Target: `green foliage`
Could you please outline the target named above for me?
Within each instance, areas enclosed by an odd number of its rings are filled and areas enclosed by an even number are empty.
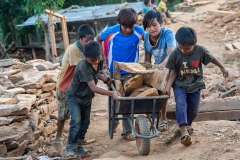
[[[28,14],[29,13],[30,13],[34,15],[41,15],[39,14],[43,13],[44,9],[56,10],[63,5],[65,0],[24,0],[24,1],[26,4],[25,8],[24,8]]]

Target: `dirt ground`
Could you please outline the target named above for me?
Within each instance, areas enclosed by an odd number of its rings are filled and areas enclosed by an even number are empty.
[[[87,139],[95,139],[96,141],[84,146],[91,151],[95,155],[86,159],[97,159],[108,160],[113,159],[118,160],[129,159],[141,159],[143,160],[148,159],[155,160],[153,159],[174,160],[231,160],[240,159],[240,123],[237,121],[214,121],[194,122],[193,125],[195,132],[192,137],[193,143],[190,147],[186,147],[180,144],[180,136],[174,136],[175,132],[178,128],[175,120],[170,120],[169,127],[169,131],[163,133],[159,133],[157,137],[151,139],[151,150],[149,156],[140,156],[136,147],[136,141],[127,141],[121,137],[122,128],[120,124],[117,131],[114,135],[113,139],[110,139],[108,135],[108,126],[107,103],[107,96],[96,95],[93,101],[91,119],[91,123],[86,136]],[[176,18],[178,18],[188,22],[189,23],[178,22],[167,26],[175,32],[180,26],[189,26],[194,28],[198,35],[198,44],[205,46],[210,52],[220,59],[222,58],[220,52],[224,50],[223,42],[215,40],[213,41],[214,37],[210,38],[207,38],[208,34],[208,30],[202,21],[192,22],[191,20],[195,15],[211,10],[217,9],[219,3],[225,2],[223,0],[214,0],[214,3],[198,7],[194,13],[183,13]],[[66,124],[65,133],[65,139],[64,143],[66,145],[67,128]],[[105,84],[101,83],[99,85],[106,88]],[[101,116],[94,115],[98,112]],[[62,151],[64,151],[65,145],[64,145]]]

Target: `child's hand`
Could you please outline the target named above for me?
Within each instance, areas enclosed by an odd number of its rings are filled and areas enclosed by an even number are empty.
[[[224,68],[220,68],[223,74],[224,78],[227,78],[229,75],[228,71],[223,67]]]
[[[112,97],[116,100],[118,100],[118,96],[121,96],[119,92],[115,91],[112,91]]]
[[[166,95],[168,95],[170,98],[171,92],[170,94],[170,89],[165,89],[163,93]]]

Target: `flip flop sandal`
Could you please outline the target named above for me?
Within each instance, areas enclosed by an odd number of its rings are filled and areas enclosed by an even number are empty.
[[[190,138],[189,134],[184,134],[183,136],[182,134],[181,140],[181,144],[186,145],[184,146],[188,146],[192,143],[191,140],[191,136]]]
[[[135,136],[130,134],[128,135],[126,135],[125,138],[126,140],[133,141],[137,138],[133,137]]]
[[[194,132],[194,130],[192,126],[187,126],[187,133],[188,131],[189,135],[192,135]]]
[[[84,147],[82,145],[78,150],[78,152],[77,152],[80,156],[84,158],[89,157],[91,156],[91,152]]]
[[[158,130],[162,132],[169,130],[168,129],[168,121],[167,120],[164,120],[160,121],[160,123],[158,127]]]
[[[73,154],[69,154],[63,159],[68,160],[77,160],[79,157],[77,155]]]

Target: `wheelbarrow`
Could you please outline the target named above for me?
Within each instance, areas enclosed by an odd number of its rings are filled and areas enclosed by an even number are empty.
[[[150,139],[155,137],[158,135],[159,115],[160,111],[162,107],[166,102],[166,100],[170,97],[167,95],[162,95],[158,96],[154,96],[136,97],[123,97],[119,96],[117,101],[115,100],[111,97],[109,97],[108,102],[108,131],[110,139],[114,138],[113,137],[114,123],[115,120],[128,120],[132,129],[134,135],[136,139],[136,145],[140,155],[148,155],[150,151]],[[115,91],[116,91],[116,89],[114,83],[112,83],[110,88],[108,89]],[[121,118],[117,115],[122,115],[125,114],[132,115],[128,117],[121,117]],[[148,119],[150,123],[150,127],[148,124]],[[154,120],[156,116],[157,120]],[[116,78],[116,76],[113,77]]]

